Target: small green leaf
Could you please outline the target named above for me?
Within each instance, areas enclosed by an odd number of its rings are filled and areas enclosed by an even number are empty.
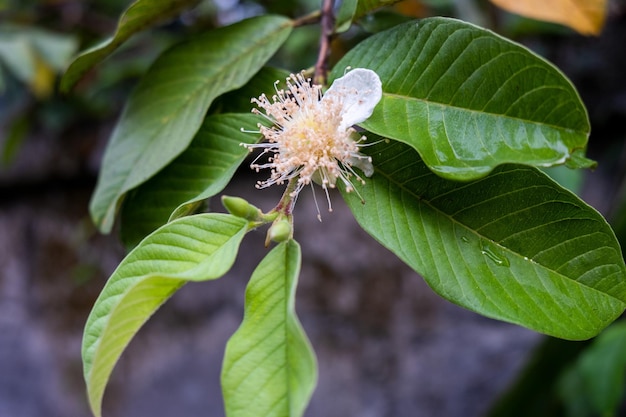
[[[509,164],[499,167],[488,176],[472,182],[459,182],[446,180],[432,173],[412,148],[397,141],[364,148],[374,159],[375,172],[365,185],[356,187],[366,204],[354,193],[344,194],[359,224],[376,239],[421,275],[438,294],[455,303],[486,316],[517,324],[561,338],[579,340],[595,336],[626,309],[626,267],[615,235],[600,214],[535,168]]]
[[[414,17],[409,16],[396,12],[396,11],[384,9],[367,15],[358,21],[360,28],[369,33],[377,33],[414,20]]]
[[[580,149],[577,149],[572,152],[570,156],[565,163],[566,166],[573,169],[578,168],[584,168],[595,169],[597,166],[597,162],[593,160],[586,158],[584,150]]]
[[[96,417],[101,417],[101,403],[105,387],[115,364],[131,339],[152,314],[187,281],[203,281],[219,278],[231,268],[238,251],[239,245],[248,228],[248,224],[245,220],[225,214],[203,214],[183,218],[167,224],[150,235],[128,254],[111,276],[97,300],[88,318],[84,332],[82,350],[84,372],[90,407]]]
[[[303,414],[316,383],[317,369],[315,356],[295,313],[295,295],[301,260],[300,246],[294,241],[290,240],[276,246],[261,262],[254,272],[247,287],[244,318],[240,327],[227,343],[222,374],[222,386],[227,417],[298,417]]]
[[[107,57],[134,34],[177,15],[183,10],[196,4],[199,0],[136,0],[121,16],[115,34],[110,38],[83,52],[74,59],[62,78],[60,84],[60,92],[68,93],[76,83],[87,71]]]
[[[367,14],[377,9],[399,2],[401,0],[358,0],[358,4],[354,13],[354,19],[358,19]]]
[[[186,149],[200,126],[207,110],[214,98],[226,92],[243,86],[277,50],[291,31],[292,22],[284,17],[266,15],[253,18],[203,34],[190,41],[175,46],[160,56],[134,90],[116,127],[104,156],[102,168],[90,206],[92,218],[101,231],[110,232],[122,195],[150,178]]]
[[[335,31],[337,33],[341,33],[347,31],[350,27],[352,23],[353,19],[355,13],[357,8],[358,0],[342,0],[339,9],[336,14]]]
[[[580,160],[580,152],[585,149],[590,129],[586,110],[571,82],[555,67],[527,49],[489,31],[464,22],[445,18],[430,18],[401,25],[368,38],[344,56],[334,69],[330,79],[341,76],[347,66],[368,68],[377,72],[383,84],[383,97],[373,114],[362,126],[377,134],[407,143],[418,151],[426,164],[439,175],[451,179],[471,180],[486,175],[496,166],[505,163],[518,163],[536,166],[549,166],[566,162],[574,152],[578,152],[575,162]]]
[[[249,152],[241,143],[254,143],[259,140],[259,135],[244,132],[240,129],[256,130],[260,118],[252,114],[219,114],[207,117],[188,148],[165,168],[148,181],[129,193],[123,204],[121,212],[121,229],[122,239],[128,247],[133,247],[148,234],[168,221],[189,214],[202,201],[217,194],[223,190]]]

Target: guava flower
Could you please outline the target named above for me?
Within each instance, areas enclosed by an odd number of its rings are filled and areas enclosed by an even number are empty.
[[[297,184],[291,194],[294,203],[303,187],[317,181],[325,192],[330,212],[332,210],[328,190],[335,187],[338,180],[342,181],[348,192],[354,190],[353,179],[364,184],[363,178],[352,168],[357,166],[367,178],[373,174],[371,158],[358,151],[366,137],[358,135],[353,126],[368,119],[382,96],[381,80],[374,71],[359,68],[350,71],[336,80],[323,95],[321,85],[313,84],[301,74],[293,74],[288,77],[286,90],[276,88],[276,93],[270,101],[265,94],[251,101],[258,106],[252,112],[265,116],[272,124],[269,128],[259,123],[259,130],[267,141],[259,144],[243,145],[251,150],[259,148],[264,150],[250,166],[257,171],[268,168],[272,171],[268,180],[258,182],[257,188],[263,188],[276,184],[282,184],[297,177]],[[257,163],[265,153],[272,153],[265,163]]]

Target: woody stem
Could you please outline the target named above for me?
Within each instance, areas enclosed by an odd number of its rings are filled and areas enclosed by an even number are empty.
[[[317,61],[315,65],[314,80],[315,84],[326,85],[327,61],[330,51],[330,44],[331,38],[334,32],[334,25],[335,21],[333,11],[334,0],[323,0],[321,12],[321,18],[320,23],[321,29],[320,40],[320,44]]]

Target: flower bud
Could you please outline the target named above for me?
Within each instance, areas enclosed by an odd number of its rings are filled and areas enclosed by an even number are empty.
[[[290,222],[285,218],[284,218],[272,224],[268,231],[267,237],[267,241],[273,241],[278,243],[283,242],[291,238],[292,234],[292,226]]]
[[[243,218],[249,221],[258,221],[262,218],[262,213],[260,209],[249,203],[245,199],[238,197],[222,196],[222,204],[232,215]]]

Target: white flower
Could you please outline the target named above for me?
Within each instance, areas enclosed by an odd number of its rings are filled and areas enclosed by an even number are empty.
[[[338,179],[344,183],[347,191],[353,190],[352,177],[364,184],[364,180],[352,169],[357,166],[368,178],[373,172],[371,158],[358,152],[364,137],[358,135],[352,126],[369,118],[382,96],[381,82],[376,72],[366,69],[354,69],[335,81],[322,96],[322,86],[313,84],[301,74],[288,76],[286,90],[277,90],[271,101],[264,95],[251,101],[259,107],[252,112],[264,115],[273,125],[269,127],[258,124],[259,130],[268,142],[243,146],[250,148],[263,148],[263,154],[272,152],[266,163],[257,164],[258,156],[250,167],[256,170],[271,168],[270,178],[257,184],[257,188],[264,188],[274,184],[280,184],[297,177],[297,185],[291,195],[294,202],[303,186],[318,182],[325,191],[330,211],[332,210],[328,193],[328,188],[334,188]]]

